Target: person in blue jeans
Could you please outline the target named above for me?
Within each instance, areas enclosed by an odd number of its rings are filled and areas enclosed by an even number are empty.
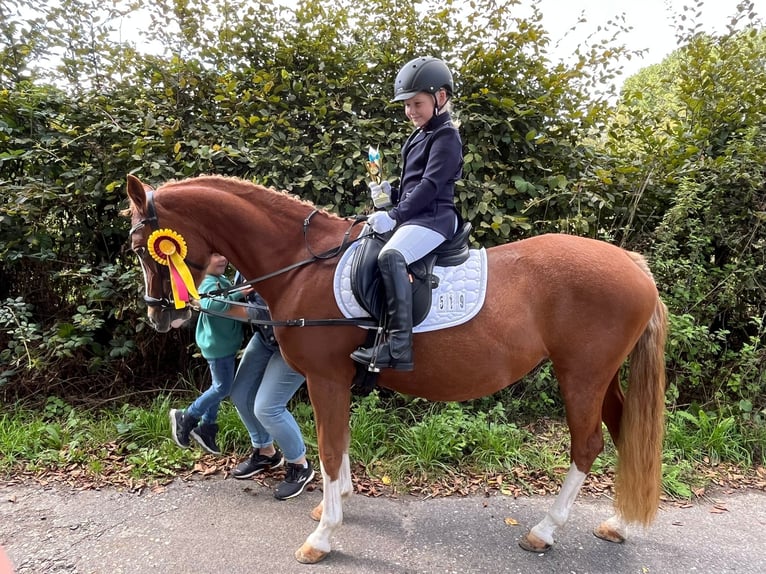
[[[273,495],[280,500],[289,499],[302,493],[306,486],[314,478],[315,472],[311,464],[306,458],[306,447],[299,427],[286,405],[304,382],[304,377],[290,368],[281,355],[272,326],[255,322],[256,329],[244,351],[231,388],[231,399],[250,436],[253,450],[251,455],[232,471],[232,477],[240,479],[249,478],[265,470],[277,468],[287,461],[286,478],[276,488]],[[250,320],[269,321],[271,317],[265,302],[256,292],[249,297],[251,304],[244,308]],[[276,439],[284,454],[273,445]]]
[[[236,369],[236,356],[240,349],[244,338],[243,322],[233,319],[201,313],[196,326],[195,339],[202,355],[208,363],[211,376],[211,386],[203,393],[185,410],[171,409],[169,413],[172,436],[177,445],[183,448],[190,447],[190,436],[207,452],[218,455],[222,454],[216,442],[216,435],[218,431],[217,418],[221,401],[229,395],[234,381]],[[228,265],[228,259],[219,253],[212,253],[205,276],[198,289],[199,293],[206,293],[214,290],[231,288],[232,283],[224,274]],[[227,301],[242,300],[249,292],[245,290],[233,292],[225,298],[203,298],[200,302],[201,308],[219,312],[228,312],[231,306]]]

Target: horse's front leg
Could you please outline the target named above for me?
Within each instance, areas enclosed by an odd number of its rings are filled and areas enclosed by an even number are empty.
[[[341,497],[345,499],[353,493],[353,485],[351,480],[350,463],[348,452],[344,453],[340,473],[340,491]],[[322,501],[311,511],[310,516],[313,521],[320,521],[323,513],[324,502]],[[323,478],[325,476],[323,472]]]
[[[350,462],[348,452],[350,434],[349,429],[350,405],[350,386],[338,389],[330,381],[307,378],[309,392],[315,416],[320,459],[320,467],[323,479],[323,499],[321,504],[312,511],[312,519],[321,516],[318,526],[295,553],[296,558],[300,563],[314,564],[325,558],[331,552],[331,536],[342,523],[342,498],[351,492]]]
[[[343,490],[343,481],[340,476],[334,480],[327,474],[322,463],[320,464],[323,480],[323,500],[312,512],[312,518],[319,517],[319,525],[309,536],[302,546],[296,552],[296,558],[299,562],[309,564],[317,563],[326,557],[331,552],[331,544],[330,539],[334,531],[342,524],[343,512],[342,506]],[[348,460],[348,455],[343,455],[346,460]]]

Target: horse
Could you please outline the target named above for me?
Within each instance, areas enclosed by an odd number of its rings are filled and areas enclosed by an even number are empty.
[[[664,429],[666,309],[644,256],[605,242],[566,234],[544,234],[486,249],[488,274],[484,306],[470,321],[458,326],[413,335],[414,372],[385,369],[379,374],[379,386],[432,401],[463,401],[487,396],[513,384],[544,361],[551,361],[565,406],[570,439],[570,466],[555,500],[544,517],[518,540],[523,549],[541,553],[552,547],[556,531],[567,521],[575,500],[595,459],[604,448],[603,421],[618,451],[613,514],[593,529],[597,537],[614,542],[624,542],[630,524],[651,525],[658,509],[661,491],[661,452]],[[212,252],[222,253],[247,279],[259,278],[255,286],[271,310],[281,351],[290,366],[304,375],[315,417],[324,498],[310,513],[319,524],[294,554],[300,563],[317,563],[331,553],[331,537],[342,522],[342,501],[352,493],[349,452],[351,388],[356,365],[348,355],[365,342],[366,330],[356,325],[330,321],[343,317],[331,292],[339,244],[360,234],[350,221],[291,194],[239,178],[207,175],[163,183],[155,190],[130,174],[126,182],[131,222],[130,246],[139,256],[144,274],[148,320],[159,333],[187,322],[193,313],[177,292],[170,293],[167,271],[146,254],[151,230],[164,230],[179,249],[172,256],[197,285]],[[620,372],[627,359],[627,392],[621,388]]]

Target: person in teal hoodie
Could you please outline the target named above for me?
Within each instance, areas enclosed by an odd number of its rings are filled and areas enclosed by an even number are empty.
[[[216,443],[216,435],[218,430],[217,419],[220,403],[230,394],[236,370],[236,356],[243,343],[244,334],[243,323],[233,319],[200,313],[196,327],[195,338],[202,355],[208,363],[211,375],[211,386],[203,393],[185,410],[171,409],[169,414],[173,439],[181,448],[189,448],[191,437],[207,452],[218,455],[222,453]],[[205,293],[216,290],[230,288],[232,283],[224,274],[228,264],[227,258],[217,253],[212,253],[205,276],[198,289],[199,293]],[[199,302],[202,308],[221,313],[227,312],[230,306],[224,299],[217,298],[204,298]],[[240,300],[248,295],[248,290],[228,294],[228,300]]]

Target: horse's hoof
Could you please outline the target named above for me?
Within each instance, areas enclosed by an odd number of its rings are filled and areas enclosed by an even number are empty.
[[[552,546],[530,532],[519,540],[519,546],[523,549],[532,552],[543,553],[548,551]]]
[[[310,518],[315,521],[320,521],[323,513],[323,504],[321,503],[314,507],[310,513]]]
[[[323,552],[314,548],[306,543],[304,543],[295,553],[295,557],[298,562],[305,564],[314,564],[319,562],[325,558],[329,553],[327,552]]]
[[[615,543],[623,543],[625,540],[625,536],[614,528],[610,526],[607,522],[604,522],[594,529],[593,534],[597,537],[604,540]]]

